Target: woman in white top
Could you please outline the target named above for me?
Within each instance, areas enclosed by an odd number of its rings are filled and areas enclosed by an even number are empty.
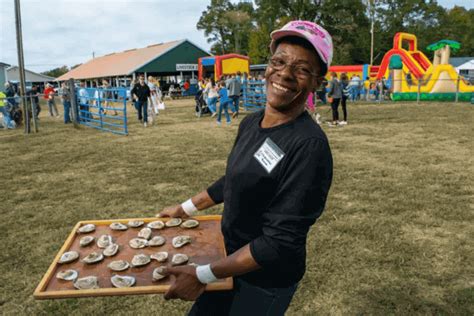
[[[150,94],[149,101],[150,106],[148,108],[148,121],[151,125],[156,119],[156,114],[159,114],[158,106],[157,93],[157,88],[156,86],[154,77],[150,76],[149,75],[147,84],[150,90]]]
[[[207,96],[207,102],[209,110],[212,112],[212,116],[213,118],[216,114],[216,106],[218,99],[218,91],[214,81],[215,80],[211,78],[208,82],[205,89],[204,94],[208,95]]]

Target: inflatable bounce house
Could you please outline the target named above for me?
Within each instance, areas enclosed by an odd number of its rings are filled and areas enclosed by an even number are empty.
[[[249,57],[241,55],[235,54],[227,54],[225,55],[205,57],[199,58],[198,63],[198,76],[199,80],[204,78],[213,76],[216,81],[223,75],[236,73],[238,72],[250,74],[250,64]]]
[[[394,35],[393,48],[385,54],[379,66],[362,65],[340,66],[330,66],[329,71],[339,73],[346,72],[349,77],[356,74],[362,79],[377,80],[384,78],[392,82],[391,91],[393,100],[417,100],[418,91],[420,94],[420,100],[431,100],[454,101],[458,90],[457,98],[461,101],[470,101],[474,94],[474,87],[457,74],[453,66],[449,64],[450,53],[461,48],[458,42],[447,40],[442,40],[427,47],[427,49],[434,52],[433,63],[428,59],[425,54],[417,49],[417,39],[415,35],[401,32]],[[405,49],[403,44],[408,45]]]

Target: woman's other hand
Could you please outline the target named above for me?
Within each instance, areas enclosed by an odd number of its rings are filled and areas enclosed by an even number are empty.
[[[176,205],[167,207],[165,207],[163,211],[158,214],[157,213],[157,217],[176,217],[185,218],[189,216],[184,212],[184,211],[181,205],[179,204]]]

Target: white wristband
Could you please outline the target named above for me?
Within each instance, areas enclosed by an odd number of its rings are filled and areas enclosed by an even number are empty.
[[[206,265],[198,266],[196,269],[196,274],[198,279],[201,283],[206,284],[214,282],[218,280],[211,270],[210,264],[208,264]]]
[[[189,216],[191,216],[198,210],[194,204],[193,203],[191,199],[188,199],[188,200],[182,203],[181,206],[186,214]]]

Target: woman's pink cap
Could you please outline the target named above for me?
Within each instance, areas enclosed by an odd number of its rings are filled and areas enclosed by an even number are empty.
[[[324,28],[313,22],[297,20],[298,21],[292,21],[288,23],[280,29],[272,32],[271,35],[272,40],[270,47],[272,54],[276,51],[276,41],[281,38],[288,36],[294,36],[301,37],[309,41],[313,46],[319,55],[321,59],[327,66],[329,69],[333,56],[333,45],[331,36]]]

